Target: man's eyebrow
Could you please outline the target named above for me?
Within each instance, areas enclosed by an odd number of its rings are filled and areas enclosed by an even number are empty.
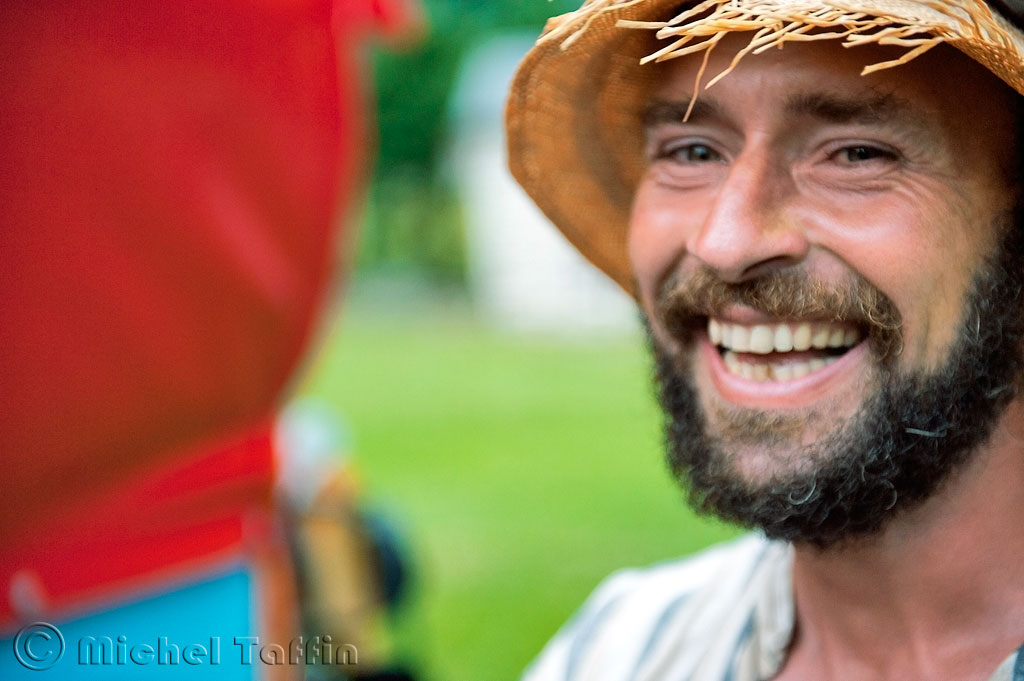
[[[712,118],[721,117],[721,109],[713,99],[705,97],[698,98],[693,104],[687,118],[687,113],[691,106],[689,97],[684,97],[681,101],[669,100],[652,100],[644,110],[643,123],[645,129],[649,129],[660,125],[687,122],[696,123]]]
[[[795,94],[788,98],[785,106],[786,114],[808,116],[825,122],[839,124],[859,123],[866,124],[897,123],[904,127],[916,129],[926,128],[933,119],[933,113],[920,107],[912,106],[909,101],[894,94],[887,94],[870,97],[853,97],[815,92]],[[712,97],[702,96],[694,102],[688,118],[686,114],[690,106],[689,97],[685,96],[680,100],[654,100],[644,109],[643,124],[646,130],[661,125],[686,122],[699,123],[712,119],[726,117],[723,109]]]
[[[919,107],[912,107],[909,102],[893,94],[886,94],[868,98],[858,97],[854,98],[831,94],[817,93],[794,94],[787,100],[785,108],[788,114],[807,116],[829,123],[844,124],[853,123],[874,124],[895,122],[909,124],[930,119],[930,114]]]

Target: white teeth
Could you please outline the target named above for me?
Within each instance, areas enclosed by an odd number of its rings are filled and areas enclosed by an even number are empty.
[[[860,331],[847,325],[824,322],[803,322],[746,326],[709,318],[707,331],[709,338],[714,345],[724,348],[723,361],[728,372],[749,381],[762,382],[781,382],[797,380],[822,369],[838,360],[839,356],[824,356],[797,362],[798,356],[791,356],[783,362],[765,361],[768,357],[755,361],[749,357],[742,359],[741,355],[747,353],[766,355],[774,353],[803,352],[811,349],[846,348],[856,345],[861,339]]]
[[[811,346],[811,338],[812,334],[811,325],[808,323],[801,323],[793,334],[793,349],[800,351],[808,350]]]
[[[769,326],[761,325],[753,327],[750,333],[750,351],[759,354],[766,354],[773,351],[774,337],[772,330]]]
[[[794,376],[794,367],[791,365],[773,365],[772,370],[775,381],[785,381],[792,380]]]
[[[712,344],[737,352],[748,352],[759,354],[779,353],[817,349],[852,347],[860,341],[861,335],[859,331],[846,325],[824,322],[809,322],[773,324],[761,324],[750,326],[730,323],[715,319],[709,319],[707,331]]]
[[[745,327],[733,324],[731,338],[731,349],[737,352],[746,352],[750,351],[750,338],[751,334],[750,330]]]
[[[728,348],[732,347],[732,329],[735,328],[731,325],[722,323],[720,326],[720,332],[721,338],[720,343],[723,347]]]
[[[785,364],[769,362],[749,362],[741,360],[736,352],[726,351],[723,355],[723,361],[729,373],[751,381],[760,382],[781,382],[799,379],[823,368],[838,360],[837,356],[825,359],[817,359],[801,362],[789,362]]]
[[[774,350],[780,352],[788,352],[792,350],[794,346],[794,341],[793,334],[788,325],[778,325],[775,330],[774,337]]]
[[[723,354],[723,359],[724,363],[731,373],[737,374],[738,372],[739,360],[735,352],[729,351],[725,351]]]

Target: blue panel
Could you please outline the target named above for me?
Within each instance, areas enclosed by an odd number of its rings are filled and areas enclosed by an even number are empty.
[[[259,648],[244,645],[258,635],[253,613],[253,580],[249,574],[237,569],[212,576],[205,574],[203,579],[112,608],[65,621],[49,622],[24,632],[21,636],[0,641],[0,679],[7,681],[87,681],[151,681],[163,679],[250,681],[260,678]],[[63,655],[54,663],[62,638],[64,645]],[[50,667],[39,672],[26,666]],[[248,653],[250,664],[242,664],[242,657]],[[236,646],[236,637],[245,639]]]

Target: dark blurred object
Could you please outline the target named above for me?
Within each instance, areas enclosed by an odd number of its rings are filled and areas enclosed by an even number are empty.
[[[307,669],[305,681],[418,681],[418,678],[407,670],[400,668],[396,668],[363,673],[347,673],[338,669],[326,667],[312,666]]]
[[[408,671],[400,669],[395,669],[367,674],[359,674],[351,677],[352,681],[416,681],[416,677],[412,676]]]
[[[380,581],[380,589],[382,597],[387,606],[392,609],[399,607],[409,587],[410,573],[410,563],[404,541],[401,537],[395,524],[382,510],[364,510],[362,514],[363,522],[368,531]]]
[[[340,667],[321,661],[306,667],[308,679],[389,678],[380,670],[391,669],[390,634],[385,622],[395,611],[407,586],[409,557],[393,524],[382,512],[366,512],[352,461],[352,446],[346,423],[325,404],[312,399],[301,399],[283,411],[277,427],[281,496],[298,576],[300,604],[304,635],[311,641],[328,636],[336,644],[352,645],[358,653],[357,665]]]
[[[1000,14],[1019,27],[1024,28],[1024,0],[987,0],[988,4],[997,10]]]

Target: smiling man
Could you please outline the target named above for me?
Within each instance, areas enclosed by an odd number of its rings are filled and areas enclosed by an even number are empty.
[[[866,2],[593,0],[574,13],[552,19],[512,84],[508,121],[511,166],[523,186],[580,251],[636,297],[648,328],[666,420],[666,442],[671,467],[696,507],[759,532],[689,560],[619,574],[601,586],[578,616],[559,633],[527,674],[529,681],[569,680],[1024,680],[1024,396],[1024,198],[1021,191],[1024,144],[1024,39],[1017,2]]]

